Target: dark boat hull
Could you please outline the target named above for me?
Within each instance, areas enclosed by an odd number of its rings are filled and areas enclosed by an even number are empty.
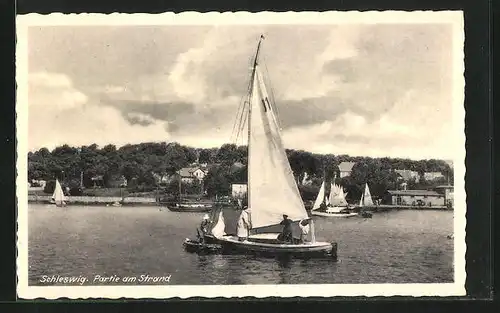
[[[212,210],[212,206],[211,205],[209,206],[186,206],[180,205],[182,206],[167,206],[167,207],[170,211],[177,212],[192,212],[197,213],[195,212],[202,213],[206,213],[211,211]]]
[[[196,253],[202,254],[217,253],[222,251],[222,246],[218,244],[213,244],[201,243],[198,241],[193,240],[189,239],[186,239],[183,244],[184,248],[187,252]]]
[[[236,237],[232,236],[225,236],[221,240],[210,235],[206,235],[205,238],[206,242],[212,244],[218,244],[222,246],[222,252],[225,254],[251,254],[272,257],[283,256],[306,259],[313,258],[330,258],[336,260],[337,258],[337,243],[292,244],[275,243],[273,240],[268,241],[270,243],[264,243],[267,241],[254,240],[243,242],[238,241]]]

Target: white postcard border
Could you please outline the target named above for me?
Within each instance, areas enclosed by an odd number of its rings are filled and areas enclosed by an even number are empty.
[[[465,163],[464,56],[463,47],[464,43],[463,12],[459,11],[350,11],[348,12],[262,12],[258,13],[240,12],[218,12],[200,13],[196,12],[149,14],[70,14],[54,13],[46,15],[36,14],[19,15],[16,20],[17,34],[16,68],[17,96],[16,112],[17,146],[17,221],[18,225],[17,240],[17,268],[18,282],[17,291],[19,297],[25,299],[44,298],[48,299],[65,298],[75,299],[98,298],[142,298],[237,297],[324,297],[347,296],[456,296],[465,295],[465,257],[466,247],[465,240],[466,210],[465,175]],[[28,50],[27,31],[29,26],[70,25],[167,25],[292,24],[373,24],[376,23],[451,23],[454,28],[453,118],[455,155],[454,162],[455,207],[454,212],[454,283],[434,284],[317,284],[279,285],[226,285],[206,286],[202,285],[128,286],[28,286],[28,208],[26,179],[27,175],[27,162],[28,104],[27,79],[28,68],[27,55]]]

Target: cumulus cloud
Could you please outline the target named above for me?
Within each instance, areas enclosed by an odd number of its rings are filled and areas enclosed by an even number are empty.
[[[36,72],[29,75],[28,79],[30,98],[30,106],[40,107],[44,107],[48,110],[66,110],[78,107],[86,103],[88,99],[86,95],[74,88],[70,79],[70,78],[63,74],[59,73]]]
[[[49,105],[86,112],[83,118],[101,124],[90,113],[106,112],[107,119],[117,120],[107,124],[107,131],[114,134],[115,141],[176,140],[197,146],[216,145],[229,141],[238,106],[246,92],[257,41],[261,33],[265,34],[261,58],[264,72],[269,79],[271,93],[277,101],[287,146],[337,154],[412,156],[417,155],[449,155],[443,144],[450,135],[451,123],[447,122],[452,114],[451,91],[451,27],[447,25],[377,25],[300,26],[286,25],[235,26],[117,27],[88,28],[82,27],[37,29],[30,40],[30,108]],[[53,38],[50,46],[39,38]],[[111,125],[120,131],[110,130]],[[128,137],[132,128],[135,134]]]
[[[37,73],[30,75],[29,79],[28,142],[30,148],[35,149],[43,147],[53,148],[66,143],[73,145],[82,145],[94,143],[104,145],[109,143],[121,145],[125,143],[157,140],[161,137],[168,140],[168,135],[164,127],[164,122],[138,115],[132,115],[128,118],[134,118],[141,121],[133,125],[127,121],[119,110],[111,106],[94,104],[91,99],[73,86],[71,79],[63,74],[48,73]]]

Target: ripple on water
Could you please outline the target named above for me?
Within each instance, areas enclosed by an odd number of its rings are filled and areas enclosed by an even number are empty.
[[[338,242],[339,263],[328,260],[282,260],[257,258],[252,256],[228,256],[214,255],[200,256],[183,251],[182,242],[187,237],[192,237],[202,215],[195,213],[177,213],[150,207],[86,207],[72,206],[62,209],[39,205],[29,205],[29,282],[33,285],[39,284],[40,275],[83,275],[92,278],[95,274],[131,276],[144,274],[161,276],[171,274],[171,284],[252,284],[349,283],[426,283],[453,282],[453,240],[446,240],[446,235],[453,232],[453,211],[397,211],[374,214],[372,219],[335,219],[319,218],[314,220],[318,240]]]

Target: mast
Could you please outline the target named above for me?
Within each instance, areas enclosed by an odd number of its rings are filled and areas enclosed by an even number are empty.
[[[323,182],[325,185],[325,189],[326,187],[326,176],[325,161],[323,161]],[[327,204],[327,200],[326,191],[323,196],[323,202],[324,202],[326,206]],[[331,190],[330,191],[331,193]]]
[[[247,160],[248,158],[247,165],[247,207],[250,207],[250,179],[248,179],[248,174],[250,171],[250,152],[251,130],[251,122],[252,104],[251,100],[253,89],[256,71],[256,67],[258,63],[258,58],[262,41],[265,37],[261,34],[258,44],[254,60],[250,84],[250,88],[248,106],[248,124],[247,126],[248,130],[247,153]]]

